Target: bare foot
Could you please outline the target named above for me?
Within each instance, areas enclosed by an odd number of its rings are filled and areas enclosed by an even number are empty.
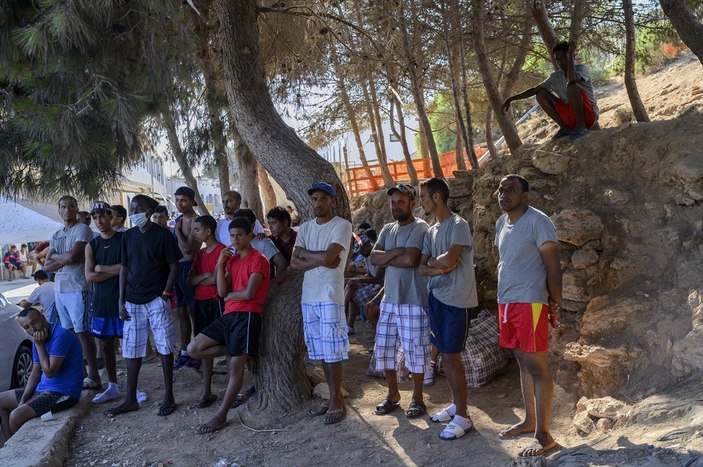
[[[534,433],[535,427],[533,424],[528,424],[524,421],[521,422],[501,431],[498,435],[499,439],[509,439],[518,437],[521,435]]]
[[[197,432],[200,434],[208,434],[218,430],[222,428],[227,424],[226,417],[222,417],[215,415],[209,420],[197,428]]]

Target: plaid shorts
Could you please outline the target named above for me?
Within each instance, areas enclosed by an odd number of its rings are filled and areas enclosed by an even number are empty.
[[[176,339],[176,331],[170,315],[169,303],[158,296],[146,304],[136,304],[126,301],[126,310],[132,319],[124,322],[122,347],[124,358],[142,358],[146,356],[146,345],[148,337],[148,332],[150,328],[153,334],[155,346],[160,355],[167,355],[177,350]]]
[[[358,307],[362,310],[368,302],[370,302],[378,293],[381,287],[381,284],[359,284],[354,294],[354,299]]]
[[[424,373],[425,367],[428,362],[431,348],[430,341],[430,327],[427,312],[422,306],[407,304],[398,304],[382,301],[380,316],[377,326],[374,350],[377,370],[394,370],[396,366],[396,358],[397,340],[399,339],[406,356],[406,365],[411,373]]]
[[[344,305],[332,302],[315,302],[313,303],[302,303],[305,344],[307,346],[309,358],[313,360],[323,360],[327,363],[333,363],[348,359],[349,343]]]

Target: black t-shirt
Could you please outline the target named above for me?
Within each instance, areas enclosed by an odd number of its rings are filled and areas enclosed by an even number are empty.
[[[105,281],[93,283],[92,297],[91,302],[92,306],[93,316],[104,318],[111,318],[119,316],[118,302],[119,298],[119,275],[111,278]],[[114,232],[116,233],[107,240],[100,236],[94,238],[90,243],[96,265],[111,265],[120,264],[123,232]]]
[[[171,232],[151,222],[149,228],[143,233],[136,226],[123,233],[121,264],[128,269],[125,300],[135,304],[144,304],[161,295],[165,288],[169,272],[169,264],[176,263],[183,257]]]

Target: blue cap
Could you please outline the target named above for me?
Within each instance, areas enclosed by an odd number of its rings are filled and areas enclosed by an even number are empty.
[[[322,182],[317,182],[319,183],[314,183],[308,191],[308,195],[312,195],[312,193],[319,190],[324,192],[331,196],[332,198],[336,198],[336,192],[332,185],[328,183]]]

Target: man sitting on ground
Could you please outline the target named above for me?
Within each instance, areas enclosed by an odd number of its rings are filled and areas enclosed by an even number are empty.
[[[553,139],[569,136],[572,141],[585,135],[598,119],[599,111],[594,95],[591,74],[587,66],[582,64],[575,65],[575,57],[576,47],[575,43],[560,42],[552,49],[553,57],[559,68],[550,75],[545,81],[534,87],[506,99],[502,107],[503,111],[507,111],[512,101],[536,96],[537,102],[550,118],[558,124],[560,129],[555,135]]]
[[[50,281],[48,275],[43,270],[39,270],[33,274],[34,280],[39,284],[25,300],[21,300],[17,305],[23,308],[28,308],[34,305],[39,304],[45,317],[46,317],[50,324],[60,324],[58,314],[55,305],[55,290],[54,283]]]
[[[49,412],[56,413],[74,406],[80,399],[83,380],[83,353],[80,341],[72,332],[57,325],[50,325],[40,311],[32,307],[21,310],[16,319],[19,324],[33,339],[33,368],[25,388],[10,390],[0,393],[0,417],[4,438],[9,439],[25,423],[33,418],[39,417]]]
[[[244,369],[248,356],[257,356],[258,352],[262,326],[261,312],[268,292],[270,277],[270,266],[265,256],[250,245],[253,237],[251,222],[243,218],[235,218],[230,225],[230,238],[232,246],[238,250],[235,255],[230,248],[222,249],[216,266],[217,276],[217,289],[219,296],[224,297],[225,308],[224,315],[202,330],[189,345],[188,352],[196,358],[210,359],[229,354],[227,387],[222,403],[213,417],[198,427],[198,433],[203,434],[211,433],[224,427],[227,421],[227,414],[235,401],[243,383]]]

